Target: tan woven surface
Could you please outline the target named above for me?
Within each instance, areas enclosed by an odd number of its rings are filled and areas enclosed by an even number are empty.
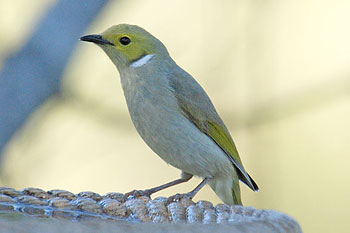
[[[225,229],[237,229],[233,232],[301,232],[299,225],[294,219],[282,213],[271,210],[260,210],[252,207],[232,206],[221,204],[214,206],[209,202],[205,201],[200,201],[196,203],[188,199],[167,203],[167,198],[157,198],[153,200],[147,197],[143,196],[136,198],[130,198],[124,202],[122,199],[123,194],[119,193],[108,193],[102,196],[96,193],[90,192],[81,192],[76,194],[63,190],[56,190],[46,191],[34,188],[26,188],[20,191],[10,188],[4,187],[0,187],[0,212],[4,216],[32,216],[25,220],[27,225],[37,221],[38,226],[48,224],[57,224],[57,222],[47,223],[49,222],[40,223],[42,218],[61,219],[56,221],[77,222],[84,222],[84,226],[89,222],[93,221],[100,224],[106,221],[110,224],[131,224],[133,229],[139,229],[139,224],[134,223],[156,223],[167,226],[166,229],[172,229],[174,224],[168,224],[173,223],[183,225],[184,228],[189,225],[183,223],[188,223],[195,224],[200,231],[204,223],[207,226],[211,225]],[[3,223],[4,218],[0,218],[2,226],[8,226],[15,227],[16,225],[11,226],[11,221],[4,221]],[[152,228],[155,224],[148,224],[147,227]]]

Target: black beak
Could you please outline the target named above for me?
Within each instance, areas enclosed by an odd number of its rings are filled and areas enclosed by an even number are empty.
[[[113,45],[114,47],[114,44],[107,40],[103,39],[101,35],[86,35],[88,36],[84,36],[79,39],[82,41],[92,42],[96,44],[107,45]]]

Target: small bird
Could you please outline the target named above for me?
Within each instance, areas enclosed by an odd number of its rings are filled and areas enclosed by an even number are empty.
[[[203,178],[202,182],[190,192],[183,194],[177,194],[168,198],[178,200],[185,197],[192,199],[201,188],[208,184],[226,205],[242,205],[239,183],[239,179],[254,191],[258,191],[258,186],[248,174],[244,168],[235,145],[226,127],[206,93],[193,77],[176,64],[161,41],[142,28],[136,25],[120,24],[109,28],[101,34],[94,34],[81,37],[80,40],[95,43],[104,51],[116,66],[120,74],[121,82],[130,115],[133,123],[139,134],[149,147],[165,161],[169,164],[181,170],[181,178],[157,187],[140,191],[135,190],[125,195],[145,195],[149,196],[154,193],[177,184],[186,182],[194,176]]]

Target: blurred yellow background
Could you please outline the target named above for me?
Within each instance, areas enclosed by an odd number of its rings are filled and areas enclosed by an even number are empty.
[[[228,0],[224,1],[192,0],[167,1],[155,0],[130,1],[123,0],[110,2],[85,34],[100,33],[110,26],[121,23],[136,24],[145,28],[163,42],[176,62],[195,77],[208,93],[233,136],[246,169],[259,185],[260,191],[256,194],[241,184],[244,204],[259,208],[274,209],[287,213],[297,219],[305,232],[348,232],[350,225],[348,220],[350,204],[350,171],[349,167],[350,135],[350,2],[343,0],[306,0],[266,1]],[[180,171],[169,166],[150,150],[138,135],[130,120],[116,69],[105,54],[96,46],[80,42],[65,72],[61,95],[51,99],[38,109],[7,146],[1,170],[1,184],[19,189],[30,186],[48,190],[57,188],[77,192],[90,190],[101,194],[114,191],[122,192],[153,187],[179,177]],[[16,51],[25,41],[40,17],[55,1],[42,0],[30,1],[21,0],[13,1],[0,0],[0,29],[2,36],[0,47],[0,60],[4,60],[7,54]],[[154,196],[166,196],[191,190],[200,182],[198,178],[188,183],[165,190]],[[194,198],[207,200],[217,203],[221,202],[210,188],[206,187]]]

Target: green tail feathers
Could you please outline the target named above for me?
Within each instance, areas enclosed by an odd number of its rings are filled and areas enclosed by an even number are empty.
[[[238,181],[234,182],[233,181],[232,193],[234,204],[235,205],[243,205],[241,199],[241,195],[239,183]]]
[[[210,186],[213,190],[220,198],[225,204],[232,205],[242,205],[240,189],[238,177],[226,177],[222,178],[217,178],[210,181],[209,184]]]

